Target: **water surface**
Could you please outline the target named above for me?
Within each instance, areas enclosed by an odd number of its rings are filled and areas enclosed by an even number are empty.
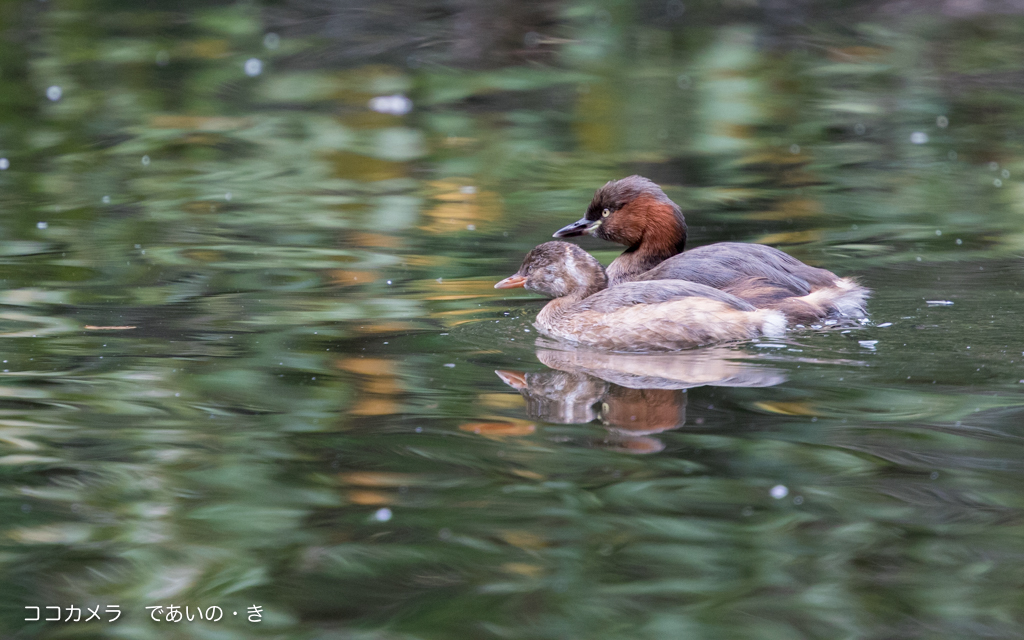
[[[424,638],[1017,638],[1022,636],[1024,339],[1020,329],[1024,236],[1024,13],[995,2],[761,3],[596,2],[494,3],[148,3],[47,1],[0,4],[0,573],[0,636],[16,638],[293,638],[382,640]],[[528,250],[580,216],[597,186],[635,172],[657,180],[687,213],[692,246],[725,240],[768,243],[872,288],[871,321],[854,327],[805,327],[784,338],[670,354],[628,355],[578,350],[539,338],[530,321],[543,303],[528,293],[494,291]],[[186,608],[223,611],[219,621],[175,620]],[[607,263],[618,248],[586,238],[580,243]]]

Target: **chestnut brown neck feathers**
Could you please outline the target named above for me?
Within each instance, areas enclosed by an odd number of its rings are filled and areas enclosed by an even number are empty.
[[[652,181],[637,175],[606,183],[595,195],[584,218],[597,223],[592,234],[603,239],[626,245],[628,249],[607,269],[611,283],[618,283],[648,270],[667,259],[682,252],[686,241],[686,223],[680,208]]]

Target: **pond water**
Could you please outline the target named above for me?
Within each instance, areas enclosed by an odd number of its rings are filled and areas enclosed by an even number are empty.
[[[0,3],[0,635],[6,638],[288,638],[305,639],[1020,638],[1024,621],[1024,295],[1024,10],[995,0],[899,0],[864,3],[616,1],[331,3],[325,0],[231,3],[28,0]],[[726,239],[770,244],[871,287],[870,322],[853,327],[812,326],[773,340],[665,354],[616,354],[579,350],[539,338],[530,321],[544,302],[528,292],[494,291],[527,251],[582,214],[597,186],[635,172],[657,181],[687,212],[692,247]],[[607,264],[620,248],[585,238],[579,243]]]

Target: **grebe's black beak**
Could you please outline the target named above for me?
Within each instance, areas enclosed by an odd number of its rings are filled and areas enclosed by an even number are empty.
[[[596,226],[594,221],[583,218],[575,222],[560,229],[552,235],[556,238],[563,238],[584,235],[590,232],[592,227]]]

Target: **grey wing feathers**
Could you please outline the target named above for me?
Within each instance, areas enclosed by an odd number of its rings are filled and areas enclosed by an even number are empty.
[[[671,258],[640,276],[638,280],[656,280],[660,278],[675,278],[705,284],[714,288],[725,287],[738,280],[751,277],[763,278],[775,284],[783,286],[799,296],[807,295],[814,286],[826,286],[834,283],[836,277],[828,271],[809,266],[781,251],[766,245],[724,242],[692,249]]]
[[[704,297],[725,303],[740,311],[752,311],[756,308],[749,303],[731,294],[697,282],[682,280],[657,280],[646,282],[630,282],[618,284],[592,295],[580,302],[577,307],[578,311],[590,310],[602,313],[608,313],[620,308],[633,305],[661,303],[688,297]]]

